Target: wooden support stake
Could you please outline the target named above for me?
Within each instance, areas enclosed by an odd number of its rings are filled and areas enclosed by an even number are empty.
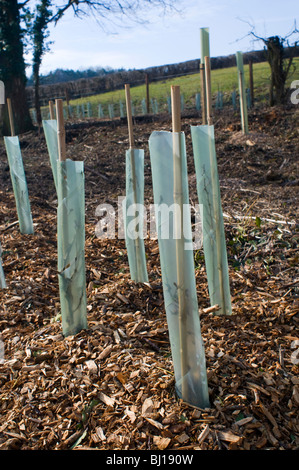
[[[58,99],[55,101],[56,105],[57,126],[58,146],[59,160],[62,161],[66,160],[66,152],[65,131],[64,121],[63,106],[63,101],[62,99]]]
[[[211,81],[210,62],[210,58],[209,56],[205,56],[205,72],[206,88],[206,92],[207,112],[207,117],[208,125],[212,125],[212,106],[211,85]]]
[[[130,148],[133,148],[134,146],[133,127],[132,114],[131,100],[130,93],[130,86],[129,84],[125,84],[126,106],[127,112],[128,131],[129,133],[129,144]]]
[[[181,132],[181,106],[180,87],[178,86],[172,86],[171,89],[171,95],[172,117],[172,128],[173,132]]]
[[[53,101],[49,101],[49,105],[50,119],[53,120],[55,119],[54,106]]]
[[[8,111],[9,117],[10,126],[11,132],[11,136],[15,136],[15,131],[13,115],[11,100],[10,98],[7,98]]]
[[[205,125],[207,124],[207,120],[206,101],[206,94],[205,75],[205,68],[204,64],[201,63],[200,66],[200,71],[201,91],[201,99],[202,119],[202,124]]]
[[[177,284],[178,302],[179,329],[181,367],[182,397],[184,401],[188,401],[188,385],[186,376],[188,369],[186,362],[186,342],[187,338],[186,325],[186,312],[184,288],[184,273],[183,269],[184,259],[183,208],[182,173],[181,130],[181,107],[180,86],[171,86],[171,93],[172,120],[173,140],[173,168],[174,180],[173,195],[175,207],[174,221],[175,225],[176,247]]]

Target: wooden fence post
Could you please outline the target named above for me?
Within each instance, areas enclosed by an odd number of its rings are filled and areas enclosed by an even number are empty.
[[[8,112],[9,116],[10,128],[11,132],[11,136],[15,136],[15,130],[14,123],[13,112],[12,108],[11,99],[9,98],[7,98]]]
[[[253,74],[253,64],[251,59],[249,62],[249,82],[250,90],[251,106],[254,106],[254,91]]]
[[[49,106],[50,118],[52,120],[56,119],[55,118],[54,106],[53,101],[50,100],[49,102]]]
[[[149,114],[150,108],[150,103],[149,86],[149,81],[148,74],[145,75],[146,92],[146,106],[147,114]]]

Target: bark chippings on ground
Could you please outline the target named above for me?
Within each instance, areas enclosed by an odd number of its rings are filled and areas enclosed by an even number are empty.
[[[86,267],[89,328],[75,336],[64,338],[61,331],[57,268],[56,233],[56,196],[44,136],[35,132],[20,136],[35,229],[35,235],[20,235],[18,228],[15,204],[4,146],[0,146],[0,235],[7,289],[0,291],[0,338],[4,347],[4,357],[0,364],[0,449],[160,449],[196,449],[294,450],[299,448],[299,406],[298,266],[298,110],[294,107],[289,110],[261,108],[249,112],[249,136],[241,135],[238,114],[222,113],[215,116],[216,147],[226,235],[233,310],[233,317],[222,317],[206,312],[209,301],[203,253],[201,249],[194,253],[197,288],[203,340],[205,345],[211,408],[202,410],[193,408],[176,399],[173,372],[163,297],[157,240],[145,240],[150,285],[135,284],[130,278],[124,240],[100,240],[95,236],[96,208],[102,202],[116,204],[118,196],[125,196],[125,152],[129,145],[126,123],[80,128],[67,126],[67,156],[85,162],[86,223]],[[134,124],[135,146],[145,149],[145,201],[152,202],[151,172],[147,140],[152,130],[171,130],[171,121],[166,117],[159,121]],[[199,125],[199,119],[185,117],[182,124],[186,135],[191,204],[197,204],[196,182],[189,125]]]

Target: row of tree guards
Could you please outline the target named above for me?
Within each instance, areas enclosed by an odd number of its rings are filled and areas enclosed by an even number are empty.
[[[68,104],[64,104],[64,116],[65,120],[84,119],[94,118],[105,119],[126,118],[124,101],[120,100],[119,103],[115,102],[109,103],[105,105],[101,103],[92,104],[88,102],[75,105]],[[165,100],[158,100],[151,97],[149,109],[146,105],[146,99],[142,98],[140,102],[136,101],[131,104],[133,117],[151,114],[156,115],[160,113],[167,112],[171,115],[171,97],[167,96]],[[231,93],[225,93],[219,89],[213,99],[213,107],[216,111],[220,111],[227,106],[232,106],[234,110],[237,110],[238,104],[238,96],[235,88]],[[197,92],[194,98],[194,107],[200,114],[201,110],[201,93]],[[246,87],[245,93],[246,97],[247,107],[251,108],[253,103],[251,89]],[[41,110],[42,120],[50,119],[51,117],[48,107]],[[181,108],[182,112],[191,108],[185,103],[185,97],[181,93]],[[35,109],[31,108],[31,116],[34,123],[38,125],[37,116]],[[53,117],[56,118],[55,108]],[[54,103],[50,100],[49,104]]]
[[[192,237],[185,136],[181,129],[181,105],[180,86],[171,86],[172,132],[154,131],[149,138],[149,148],[152,172],[154,204],[156,209],[162,204],[174,209],[168,220],[168,237],[164,236],[164,221],[157,209],[156,221],[162,278],[164,300],[172,354],[177,395],[187,403],[200,408],[209,407],[209,401],[205,354],[201,331],[195,276]],[[66,150],[63,102],[60,98],[56,102],[56,119],[42,121],[57,195],[57,240],[58,274],[63,336],[74,335],[83,329],[88,329],[85,268],[85,224],[84,171],[83,162],[66,158]],[[202,208],[203,246],[211,306],[217,315],[231,315],[232,311],[226,247],[211,108],[209,55],[205,55],[204,66],[201,70],[205,83],[205,101],[201,103],[206,112],[207,124],[190,127],[196,174],[198,201]],[[140,283],[148,282],[145,250],[142,226],[144,217],[139,210],[144,201],[144,149],[135,148],[130,92],[130,86],[126,84],[125,89],[129,142],[129,147],[126,151],[126,196],[124,205],[125,237],[131,280]],[[18,136],[4,137],[17,209],[20,231],[25,234],[34,234],[26,180]],[[2,289],[6,287],[2,265],[0,262],[0,280]],[[54,116],[54,109],[52,105],[49,112]],[[138,220],[138,225],[129,222]],[[242,72],[240,61],[240,78]],[[13,122],[11,114],[12,134]]]
[[[211,116],[213,111],[211,89],[207,89],[211,86],[211,81],[206,79],[206,75],[210,73],[210,61],[209,32],[208,28],[200,28],[201,48],[200,75],[200,84],[201,92],[195,94],[195,106],[198,111],[201,111],[203,125],[208,124],[208,111]],[[64,118],[89,118],[94,117],[103,118],[108,115],[111,120],[115,117],[125,118],[125,109],[122,100],[118,105],[115,103],[109,103],[106,110],[104,112],[104,106],[100,103],[92,106],[90,102],[83,103],[73,106],[69,104],[69,100],[67,97],[67,105],[63,107]],[[236,57],[239,91],[239,101],[242,129],[243,133],[248,133],[248,122],[247,109],[253,105],[253,80],[252,61],[249,65],[249,74],[250,88],[246,88],[244,75],[243,56],[242,52],[238,51]],[[144,115],[149,114],[151,109],[153,114],[159,114],[159,104],[156,98],[149,99],[149,84],[147,76],[146,84],[147,96],[141,100],[141,113]],[[214,107],[216,110],[220,110],[224,107],[223,92],[219,89],[216,95]],[[237,94],[235,89],[231,92],[230,101],[234,109],[237,109]],[[137,109],[139,105],[131,103],[132,116],[139,113]],[[50,112],[49,113],[49,119],[55,118],[55,109],[51,111],[52,101],[49,101]],[[171,113],[171,97],[167,96],[167,104],[168,112]],[[185,106],[184,97],[181,93],[181,110],[183,111]],[[31,109],[33,121],[37,122],[35,110]],[[47,110],[43,110],[43,115],[48,114]],[[94,106],[98,107],[95,114]]]

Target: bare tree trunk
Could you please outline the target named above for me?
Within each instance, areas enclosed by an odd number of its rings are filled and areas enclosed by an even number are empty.
[[[296,26],[296,22],[295,22],[293,31],[284,37],[276,36],[265,38],[259,36],[255,33],[253,25],[249,34],[260,40],[264,43],[267,56],[267,59],[271,69],[270,87],[269,94],[269,102],[270,106],[277,104],[285,104],[287,94],[286,89],[286,83],[293,61],[294,56],[298,50],[298,41],[295,41],[291,47],[289,43],[289,38],[299,32]],[[288,50],[288,60],[286,57],[285,51],[287,46]]]
[[[7,82],[5,89],[6,93],[6,97],[11,98],[13,113],[14,117],[15,129],[17,135],[32,129],[33,127],[32,122],[29,111],[27,100],[25,84],[24,80],[22,76],[17,76],[12,78],[11,82]],[[9,128],[8,114],[6,109],[4,120],[4,131],[7,135]]]
[[[269,102],[270,106],[274,106],[274,86],[272,74],[271,75],[270,81],[269,96]]]
[[[285,86],[287,75],[284,69],[284,48],[282,40],[277,36],[268,38],[266,41],[268,60],[271,70],[270,95],[270,106],[273,106],[275,104],[283,104],[285,101],[286,92],[285,91]]]

